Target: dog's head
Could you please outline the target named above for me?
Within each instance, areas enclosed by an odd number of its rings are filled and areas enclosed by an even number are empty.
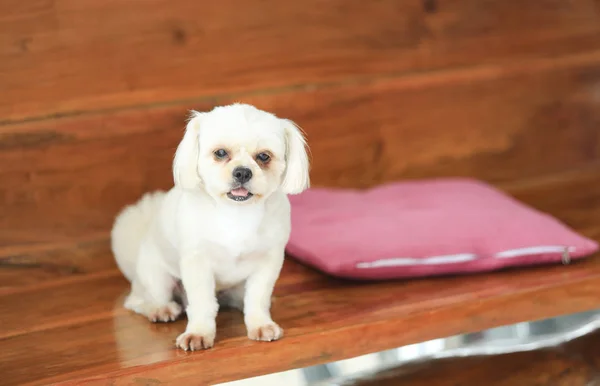
[[[297,194],[309,187],[309,162],[306,150],[306,142],[299,128],[291,121],[278,118],[274,115],[245,104],[235,104],[227,106],[218,107],[207,113],[193,111],[182,140],[176,152],[173,167],[175,184],[184,189],[203,189],[215,199],[233,203],[250,202],[263,199],[279,189],[288,194]]]

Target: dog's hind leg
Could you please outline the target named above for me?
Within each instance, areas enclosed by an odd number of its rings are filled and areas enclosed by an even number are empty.
[[[182,314],[182,306],[173,300],[168,301],[161,305],[150,300],[148,300],[148,294],[138,282],[134,280],[130,294],[129,294],[125,300],[124,307],[139,314],[146,316],[151,322],[166,322],[175,321]]]
[[[176,279],[169,274],[159,262],[158,257],[159,250],[151,243],[147,241],[142,244],[140,251],[140,257],[135,278],[132,283],[132,288],[130,293],[125,302],[125,307],[135,312],[143,315],[153,322],[167,322],[176,320],[181,314],[183,310],[181,305],[174,300],[174,293],[177,283]]]

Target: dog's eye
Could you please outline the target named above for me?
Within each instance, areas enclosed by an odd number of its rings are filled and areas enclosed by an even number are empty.
[[[269,154],[265,153],[259,153],[256,157],[257,160],[263,163],[267,163],[270,159],[271,158]]]
[[[228,153],[223,149],[219,149],[215,151],[214,152],[214,156],[218,159],[222,159],[228,156]]]

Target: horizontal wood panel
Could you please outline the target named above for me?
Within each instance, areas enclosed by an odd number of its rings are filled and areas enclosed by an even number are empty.
[[[409,178],[458,175],[481,178],[495,183],[564,171],[598,162],[600,153],[600,97],[600,53],[559,59],[546,59],[508,67],[450,72],[411,78],[389,78],[379,81],[249,97],[245,101],[294,120],[306,130],[313,157],[312,178],[315,186],[365,187],[388,181]],[[182,134],[187,108],[208,109],[215,104],[230,103],[231,99],[223,98],[213,102],[148,109],[135,109],[103,114],[93,114],[0,127],[0,246],[57,242],[108,231],[117,211],[147,191],[172,186],[171,165],[173,154]]]
[[[578,53],[600,48],[600,16],[594,0],[542,0],[525,2],[465,0],[406,1],[316,0],[297,2],[236,0],[210,1],[170,0],[131,1],[65,0],[34,0],[26,3],[11,0],[0,3],[0,122],[51,115],[194,98],[311,83],[327,83],[347,79],[507,61],[518,59]]]
[[[110,247],[110,241],[107,234],[103,234],[100,239],[80,240],[55,244],[39,244],[31,246],[10,247],[0,250],[0,296],[8,295],[19,296],[26,292],[38,290],[49,290],[64,285],[71,286],[86,282],[86,280],[105,279],[121,276],[112,255]],[[305,281],[306,275],[301,276],[293,269],[288,271],[284,279],[280,280],[280,285],[293,288],[301,281]],[[18,323],[21,328],[25,325]]]
[[[455,334],[476,331],[490,327],[592,308],[600,302],[597,283],[600,278],[598,258],[568,267],[541,268],[456,279],[452,278],[372,284],[357,284],[333,282],[328,287],[326,277],[322,276],[323,289],[280,293],[273,307],[273,316],[286,330],[286,337],[278,343],[250,342],[246,337],[241,314],[231,311],[221,311],[218,321],[217,343],[214,349],[186,355],[173,347],[174,338],[185,328],[185,320],[165,325],[153,325],[142,317],[125,311],[118,304],[127,289],[122,280],[111,279],[109,295],[99,297],[97,291],[103,287],[99,280],[65,288],[54,295],[48,291],[37,294],[36,301],[58,305],[56,315],[43,315],[39,322],[33,317],[40,313],[27,306],[16,296],[3,299],[12,310],[19,312],[28,325],[51,322],[50,329],[20,329],[18,333],[4,338],[2,360],[0,364],[5,384],[43,383],[99,375],[105,384],[105,376],[119,380],[124,384],[140,377],[163,381],[184,382],[194,379],[212,383],[326,362]],[[94,306],[88,313],[82,308],[64,309],[61,304],[67,304],[68,293],[79,298],[77,304],[89,300]],[[200,366],[210,360],[211,366]],[[503,312],[509,306],[512,313]]]
[[[60,244],[43,244],[30,247],[10,247],[0,250],[0,294],[19,288],[62,279],[72,280],[84,277],[92,273],[104,272],[117,269],[113,258],[106,258],[111,254],[109,241],[104,234],[101,239],[85,240]]]
[[[20,296],[22,292],[45,289],[49,290],[61,285],[77,285],[91,279],[100,279],[120,276],[111,254],[109,241],[105,232],[98,237],[86,240],[56,243],[6,247],[0,250],[0,295]],[[598,185],[599,167],[593,167],[562,174],[553,175],[549,178],[527,178],[500,184],[501,188],[518,199],[540,210],[550,213],[569,225],[578,228],[581,233],[590,238],[600,240],[600,224],[596,220],[600,215],[600,199],[595,190],[590,188]],[[317,276],[307,279],[305,270],[288,269],[285,276],[279,280],[279,287],[285,286],[290,291],[306,290],[307,282],[316,282]],[[554,193],[566,184],[570,187],[569,200],[562,199]]]
[[[0,334],[0,339],[12,336],[21,335],[37,331],[50,329],[67,321],[72,325],[100,317],[110,317],[116,309],[121,309],[127,290],[126,279],[120,275],[105,277],[93,277],[83,282],[58,285],[49,289],[44,287],[33,291],[27,291],[17,294],[12,293],[1,295],[3,300],[0,304],[0,310],[2,314],[2,330]],[[27,320],[23,320],[23,312],[16,312],[14,302],[18,301],[26,307],[36,304],[27,311]],[[108,261],[112,260],[110,254],[105,254],[101,258]]]

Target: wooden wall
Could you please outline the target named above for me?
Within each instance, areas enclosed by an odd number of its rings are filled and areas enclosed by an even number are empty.
[[[600,0],[221,0],[217,1],[173,0],[1,0],[0,5],[0,248],[53,242],[106,234],[117,210],[148,190],[171,186],[170,162],[183,129],[186,109],[209,109],[216,105],[242,100],[296,121],[306,130],[313,155],[313,181],[316,186],[363,187],[386,181],[417,177],[458,175],[479,177],[494,183],[559,174],[578,168],[596,167],[600,160]]]

